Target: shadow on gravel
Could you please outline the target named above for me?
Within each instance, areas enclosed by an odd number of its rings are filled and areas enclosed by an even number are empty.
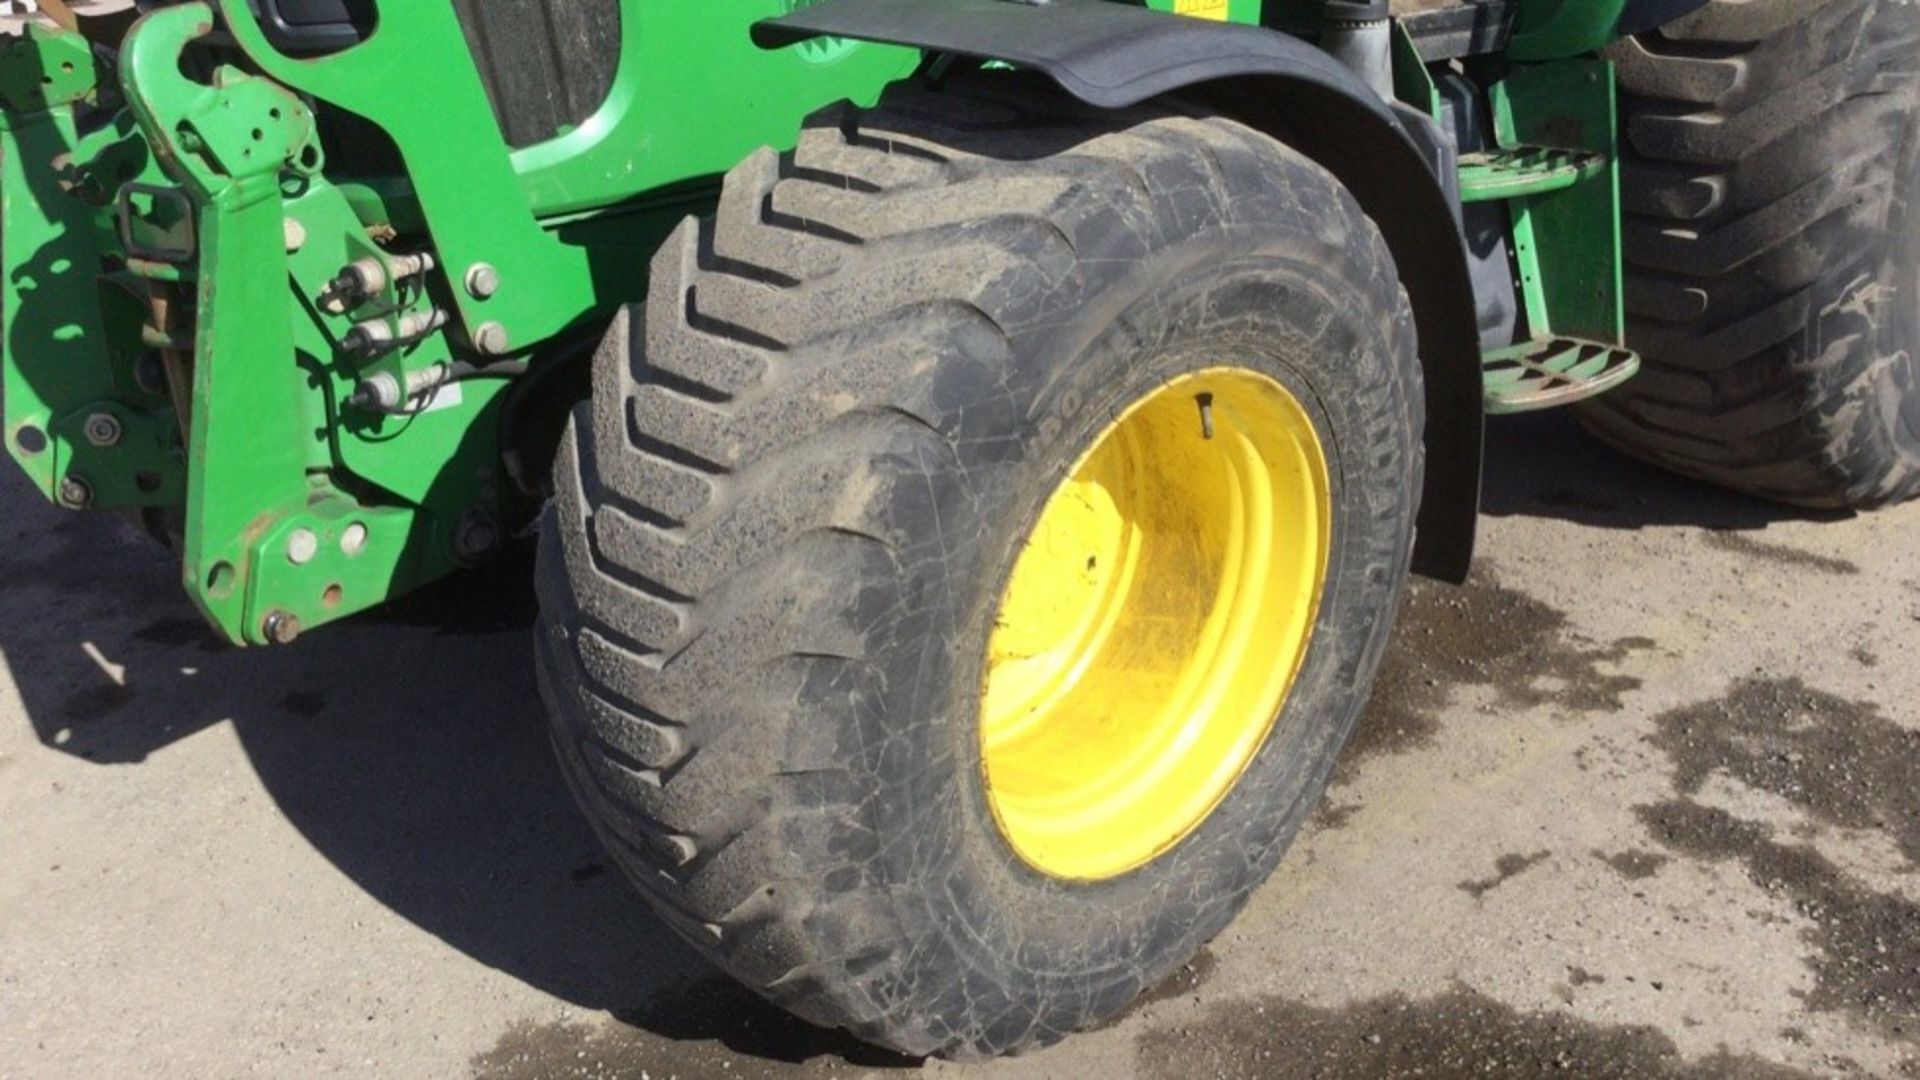
[[[1595,527],[1633,530],[1651,526],[1695,526],[1729,534],[1762,529],[1775,522],[1840,520],[1850,516],[1844,513],[1811,511],[1757,499],[1674,475],[1619,454],[1589,435],[1566,409],[1490,418],[1487,431],[1487,463],[1483,512],[1496,517],[1520,516],[1564,520]]]
[[[534,611],[526,557],[443,583],[378,614],[327,628],[283,650],[238,650],[211,640],[178,584],[173,558],[131,527],[104,515],[72,515],[43,506],[11,468],[0,469],[0,611],[0,649],[36,735],[46,747],[110,768],[129,768],[210,727],[229,723],[276,808],[332,865],[390,910],[478,962],[581,1008],[605,1011],[644,1029],[627,1032],[667,1060],[678,1040],[711,1041],[776,1060],[861,1060],[852,1047],[743,993],[729,996],[708,986],[717,977],[648,911],[603,852],[567,793],[550,749],[532,669],[529,627]],[[744,1017],[752,1033],[732,1030]]]
[[[1519,709],[1547,706],[1562,714],[1621,711],[1624,695],[1640,687],[1640,680],[1613,670],[1633,655],[1660,647],[1650,638],[1632,635],[1600,643],[1574,632],[1564,612],[1501,583],[1495,563],[1483,557],[1465,585],[1456,587],[1419,579],[1410,583],[1388,650],[1367,705],[1343,754],[1334,785],[1352,782],[1365,761],[1418,749],[1431,743],[1440,730],[1440,718],[1461,688],[1474,687],[1492,692],[1497,707]],[[1338,809],[1328,806],[1320,814],[1321,827],[1337,826]]]

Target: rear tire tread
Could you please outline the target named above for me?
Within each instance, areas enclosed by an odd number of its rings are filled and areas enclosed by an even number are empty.
[[[1625,116],[1629,342],[1646,356],[1645,375],[1582,408],[1589,428],[1610,444],[1679,472],[1774,499],[1819,508],[1874,508],[1920,494],[1920,442],[1897,402],[1916,391],[1876,349],[1861,324],[1903,316],[1890,305],[1847,324],[1834,312],[1874,281],[1901,184],[1915,185],[1920,178],[1897,174],[1903,146],[1888,146],[1892,129],[1912,133],[1920,88],[1909,69],[1920,40],[1920,8],[1887,0],[1717,0],[1694,15],[1614,48],[1627,101]]]

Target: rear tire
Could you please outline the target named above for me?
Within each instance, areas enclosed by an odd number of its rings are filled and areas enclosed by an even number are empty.
[[[1583,409],[1591,430],[1621,449],[1679,472],[1775,500],[1816,508],[1872,508],[1920,494],[1920,123],[1920,6],[1903,0],[1718,0],[1696,14],[1612,49],[1627,96],[1625,108],[1629,342],[1645,356],[1642,375]]]
[[[1102,114],[1060,100],[1023,76],[988,74],[943,91],[898,90],[875,112],[834,114],[808,127],[793,155],[757,154],[731,172],[716,219],[686,224],[655,260],[649,305],[621,315],[597,358],[595,394],[563,439],[541,552],[539,665],[562,767],[603,839],[661,917],[718,966],[797,1015],[908,1053],[978,1058],[1040,1046],[1111,1017],[1217,934],[1274,867],[1321,792],[1377,667],[1407,568],[1421,471],[1421,385],[1410,311],[1381,236],[1330,175],[1272,140],[1225,120],[1146,109]],[[1304,409],[1329,462],[1331,539],[1312,634],[1278,718],[1224,798],[1186,835],[1139,867],[1094,882],[1047,876],[1013,850],[988,806],[978,721],[987,647],[1004,584],[1043,503],[1110,420],[1172,379],[1227,363],[1282,386]]]

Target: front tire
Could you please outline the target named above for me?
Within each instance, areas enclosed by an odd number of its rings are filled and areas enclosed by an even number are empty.
[[[1371,684],[1407,569],[1421,468],[1421,389],[1411,315],[1381,236],[1331,176],[1274,141],[1223,119],[1144,109],[1109,115],[1062,102],[1022,76],[987,74],[945,90],[899,90],[872,113],[842,112],[810,125],[793,155],[758,154],[732,171],[716,219],[687,223],[656,259],[648,305],[620,316],[597,360],[595,393],[564,439],[541,551],[539,665],[562,765],[589,817],[656,911],[715,964],[796,1014],[908,1053],[978,1058],[1039,1046],[1112,1016],[1217,934],[1274,867],[1318,797]],[[1277,588],[1312,588],[1240,626],[1299,620],[1299,649],[1208,653],[1241,661],[1186,665],[1225,689],[1176,714],[1196,725],[1239,715],[1243,748],[1155,788],[1182,797],[1204,772],[1221,780],[1206,798],[1171,798],[1154,842],[1128,849],[1112,831],[1069,835],[1063,862],[1045,851],[1072,815],[1042,816],[1038,833],[1020,831],[988,774],[982,719],[994,666],[1041,652],[995,634],[1032,613],[1014,598],[1058,493],[1103,474],[1134,477],[1134,504],[1111,482],[1120,519],[1201,578],[1247,550],[1214,541],[1262,500],[1317,481],[1318,551]],[[1180,615],[1225,595],[1154,576],[1150,549],[1139,573],[1177,602],[1139,617],[1181,639]],[[1133,669],[1095,645],[1078,687],[1123,708],[1125,672],[1159,664],[1143,648]],[[1146,413],[1161,419],[1107,474],[1088,470],[1107,437]],[[1080,548],[1042,556],[1038,580],[1064,582],[1084,565]],[[1276,525],[1275,564],[1307,537]],[[1092,761],[1115,745],[1089,728],[1079,756]],[[1145,739],[1135,760],[1152,770],[1164,745]],[[1093,800],[1090,820],[1138,808]],[[1108,536],[1069,519],[1060,537]],[[1248,586],[1248,611],[1280,595]],[[1095,788],[1125,770],[1089,770]],[[1048,768],[1045,753],[1007,768]],[[1229,442],[1250,455],[1221,465]]]

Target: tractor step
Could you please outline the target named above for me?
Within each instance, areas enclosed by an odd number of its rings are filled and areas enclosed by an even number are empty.
[[[1638,355],[1624,348],[1580,339],[1549,337],[1486,353],[1482,363],[1485,409],[1488,414],[1507,414],[1534,411],[1566,405],[1610,391],[1636,374],[1642,365]]]
[[[1461,198],[1466,204],[1528,197],[1569,188],[1605,169],[1609,160],[1606,155],[1592,152],[1532,146],[1472,153],[1462,156],[1459,168]]]

